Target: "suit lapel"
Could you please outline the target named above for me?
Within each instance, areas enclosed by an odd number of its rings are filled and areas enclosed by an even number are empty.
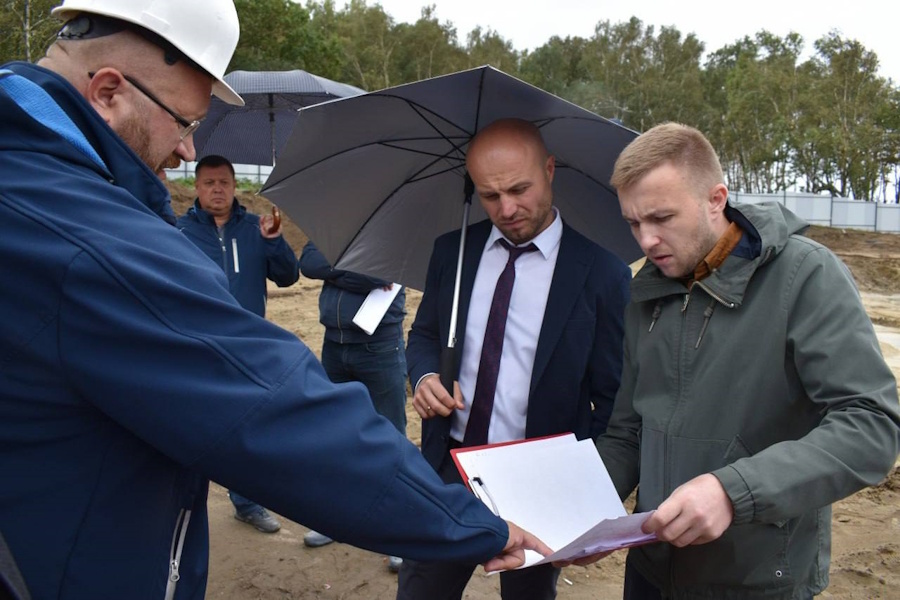
[[[547,303],[535,355],[529,395],[532,394],[550,359],[576,302],[580,298],[591,264],[587,257],[593,255],[583,248],[579,237],[564,223],[564,227]]]

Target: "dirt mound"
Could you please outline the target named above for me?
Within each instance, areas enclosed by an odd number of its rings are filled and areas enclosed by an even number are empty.
[[[900,261],[896,260],[900,252],[900,234],[884,233],[816,226],[812,226],[806,235],[834,251],[851,270],[859,288],[863,291],[888,294],[896,293],[900,288]]]

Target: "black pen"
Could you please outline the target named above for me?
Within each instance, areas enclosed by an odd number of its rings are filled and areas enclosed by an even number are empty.
[[[493,513],[497,516],[499,516],[499,510],[488,490],[486,485],[480,477],[477,476],[470,479],[470,486],[477,497],[484,502],[487,497],[487,500],[486,504],[488,504]],[[484,497],[476,490],[474,484],[477,484],[484,496]]]

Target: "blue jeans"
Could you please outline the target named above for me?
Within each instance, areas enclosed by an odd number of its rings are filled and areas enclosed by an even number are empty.
[[[375,410],[390,421],[402,435],[406,433],[406,366],[405,351],[402,336],[391,340],[345,344],[325,339],[322,348],[322,364],[329,378],[336,383],[342,383],[354,381],[364,383],[371,397]]]
[[[260,505],[230,490],[228,493],[231,501],[234,506],[236,511],[240,516],[245,517],[263,508]]]

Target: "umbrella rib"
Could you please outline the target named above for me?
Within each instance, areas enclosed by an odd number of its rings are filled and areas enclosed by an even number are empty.
[[[429,120],[422,112],[427,109],[407,100],[407,104],[437,133],[450,145],[455,152],[461,152],[461,145],[457,145],[452,141]],[[445,119],[444,120],[458,128],[467,134],[467,141],[471,140],[472,134],[471,132],[466,132],[466,130]],[[427,111],[433,115],[442,118],[431,111]],[[449,152],[444,156],[449,156]]]
[[[584,172],[583,170],[572,166],[564,162],[558,162],[556,165],[557,168],[568,169],[580,174],[589,180],[595,183],[612,194],[617,196],[617,192],[609,185]]]
[[[383,206],[403,187],[408,184],[424,180],[433,177],[458,169],[460,166],[450,166],[446,169],[437,173],[430,174],[426,177],[418,178],[418,175],[429,168],[446,157],[439,157],[427,165],[420,169],[414,174],[404,180],[398,185],[388,194],[384,198],[375,209],[371,210],[369,216],[358,229],[356,233],[351,240],[347,243],[335,262],[336,266],[356,240],[357,240],[373,217],[378,213],[379,209]]]
[[[435,163],[433,162],[415,174],[405,181],[404,184],[409,183],[413,183],[421,181],[447,173],[455,170],[459,168],[459,165],[455,166],[449,166],[445,169],[438,172],[432,173],[426,176],[419,178],[417,175]]]
[[[297,175],[302,171],[306,171],[344,154],[372,146],[383,146],[396,149],[407,152],[436,157],[437,160],[425,166],[425,169],[441,159],[451,159],[450,154],[458,148],[454,145],[454,149],[445,154],[440,155],[433,152],[429,152],[405,147],[399,144],[399,142],[410,141],[423,141],[437,138],[418,137],[384,141],[374,141],[365,143],[355,146],[346,148],[332,154],[323,157],[305,166],[281,180],[277,182],[272,182],[273,185],[287,180]],[[268,180],[260,192],[264,192],[270,188]],[[457,159],[461,161],[465,159]]]
[[[433,116],[447,124],[455,127],[470,138],[474,132],[439,114],[417,102],[403,97],[396,94],[389,94],[378,92],[374,92],[367,95],[372,96],[397,99],[403,102],[415,110],[424,121],[431,126],[436,129],[431,120],[425,117],[422,112],[427,113]]]
[[[617,192],[607,183],[596,179],[596,178],[580,169],[561,161],[556,165],[560,168],[566,168],[578,173],[600,186],[617,197]],[[563,117],[549,117],[533,122],[539,129],[554,122],[566,120],[589,121],[596,121],[596,119],[589,119],[579,116],[565,116]],[[614,127],[616,125],[602,117],[599,117]]]
[[[484,84],[484,80],[485,74],[488,70],[484,70],[479,74],[478,97],[476,105],[475,127],[475,131],[477,132],[480,119],[481,102],[482,100]]]
[[[443,154],[433,151],[429,151],[410,148],[391,142],[379,142],[380,145],[424,156],[430,156],[439,159],[458,160],[462,163],[463,159],[456,158],[451,156],[456,148],[448,152]],[[420,138],[425,140],[436,139],[434,138]],[[411,140],[402,140],[405,141],[413,141]]]

